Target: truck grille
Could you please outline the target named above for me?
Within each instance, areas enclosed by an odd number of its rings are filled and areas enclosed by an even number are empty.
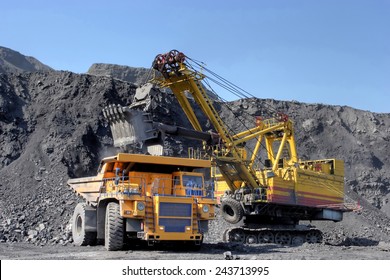
[[[159,210],[160,216],[165,216],[165,217],[169,216],[180,217],[191,217],[192,215],[192,205],[190,204],[180,203],[176,203],[160,202],[160,206]]]
[[[191,226],[192,220],[192,204],[180,203],[176,203],[160,202],[159,209],[159,225],[164,227],[166,232],[185,232],[185,228],[188,226]],[[184,218],[177,218],[182,217]]]

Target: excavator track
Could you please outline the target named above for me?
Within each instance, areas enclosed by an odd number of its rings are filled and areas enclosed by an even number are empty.
[[[223,237],[223,241],[226,242],[240,244],[258,244],[273,243],[281,245],[290,246],[298,246],[304,243],[321,243],[323,239],[322,232],[318,229],[307,227],[279,229],[271,228],[263,228],[257,229],[242,227],[234,228],[228,229],[224,232]]]

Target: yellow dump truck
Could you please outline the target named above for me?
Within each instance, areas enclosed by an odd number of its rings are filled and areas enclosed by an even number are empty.
[[[214,208],[216,201],[213,197],[213,191],[207,187],[205,180],[205,172],[210,172],[210,160],[187,159],[172,157],[120,153],[115,156],[103,158],[96,176],[68,180],[68,184],[74,191],[85,199],[87,203],[81,203],[76,206],[72,220],[72,231],[74,243],[81,246],[92,245],[103,241],[107,250],[120,250],[127,243],[142,241],[151,245],[164,242],[181,242],[198,249],[202,243],[203,235],[208,229],[208,221],[215,218]]]

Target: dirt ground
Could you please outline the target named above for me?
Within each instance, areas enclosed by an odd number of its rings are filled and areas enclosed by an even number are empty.
[[[63,246],[59,245],[53,246],[35,246],[31,244],[21,243],[4,243],[0,244],[0,259],[3,260],[105,260],[172,260],[176,259],[185,260],[221,260],[225,259],[226,252],[231,252],[233,259],[248,260],[390,260],[390,243],[381,242],[375,246],[334,246],[322,244],[304,244],[298,247],[287,247],[274,244],[238,245],[230,245],[222,243],[205,243],[199,251],[180,251],[170,248],[145,248],[127,249],[120,251],[115,251],[107,252],[104,246],[84,247],[78,247],[73,245]]]

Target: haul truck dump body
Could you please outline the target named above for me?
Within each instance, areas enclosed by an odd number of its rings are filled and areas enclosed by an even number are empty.
[[[210,171],[210,161],[135,154],[121,154],[103,159],[96,176],[68,180],[68,184],[73,190],[84,198],[87,202],[77,205],[73,216],[72,229],[74,242],[78,245],[94,245],[98,240],[103,241],[108,250],[120,250],[126,242],[145,241],[151,245],[158,242],[179,241],[198,247],[201,245],[204,233],[208,230],[208,221],[215,218],[214,209],[215,201],[212,190],[206,188],[202,170]]]

